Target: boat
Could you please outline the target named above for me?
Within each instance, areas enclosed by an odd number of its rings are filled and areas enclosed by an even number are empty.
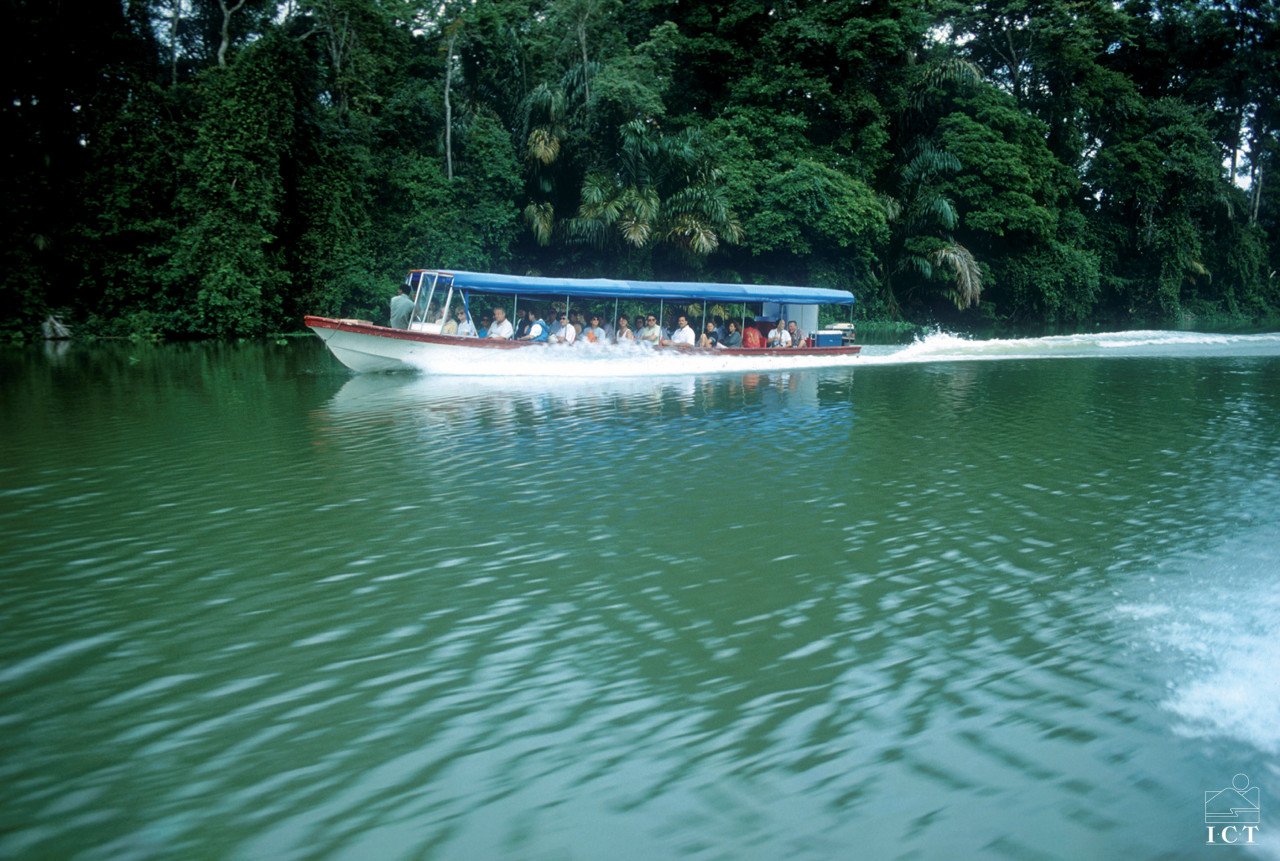
[[[727,371],[760,371],[841,365],[856,357],[862,348],[854,343],[852,330],[823,330],[818,327],[818,305],[852,306],[855,297],[847,291],[791,286],[539,277],[418,268],[410,271],[404,280],[413,301],[406,329],[384,326],[366,320],[306,316],[305,321],[341,363],[357,372],[416,370],[434,374],[471,375],[593,376],[675,374]],[[755,328],[762,333],[779,319],[796,321],[807,336],[804,346],[783,349],[759,347],[707,348],[669,344],[554,344],[450,334],[445,322],[460,314],[471,324],[474,310],[496,303],[517,320],[521,305],[561,303],[566,310],[576,301],[607,309],[612,302],[612,322],[616,323],[622,303],[634,308],[643,303],[663,322],[664,308],[671,304],[703,312],[689,315],[689,324],[705,321],[708,303],[741,308],[740,329]],[[759,316],[748,312],[759,305]]]

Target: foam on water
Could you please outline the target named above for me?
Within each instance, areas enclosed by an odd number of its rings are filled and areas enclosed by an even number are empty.
[[[456,358],[431,355],[408,360],[423,371],[435,375],[561,378],[643,377],[764,371],[829,367],[850,367],[940,362],[1106,357],[1184,357],[1280,356],[1280,333],[1249,335],[1137,330],[1121,332],[1006,339],[974,339],[937,330],[905,346],[869,346],[856,356],[800,356],[782,351],[761,350],[754,356],[722,356],[653,349],[646,344],[551,346],[543,350],[498,351],[477,350]]]
[[[1155,576],[1148,585],[1151,594],[1139,601],[1117,605],[1117,612],[1137,625],[1147,646],[1174,657],[1166,698],[1161,704],[1173,718],[1175,729],[1182,735],[1246,743],[1269,755],[1280,755],[1280,616],[1280,569],[1277,565],[1275,548],[1280,547],[1280,525],[1249,525],[1203,552],[1185,556],[1173,571]]]
[[[518,351],[478,350],[467,352],[477,354],[454,358],[431,355],[408,360],[422,370],[434,374],[474,376],[588,378],[611,377],[647,377],[729,372],[762,371],[857,365],[858,356],[801,356],[778,351],[761,350],[758,355],[717,356],[704,353],[685,353],[675,350],[656,350],[645,344],[552,346],[543,349],[523,349]]]
[[[1280,333],[1245,335],[1163,331],[1136,330],[1132,331],[1007,339],[973,339],[939,331],[933,332],[903,348],[866,349],[860,360],[862,364],[900,364],[930,362],[981,361],[1019,359],[1142,356],[1200,357],[1225,356],[1280,355]]]

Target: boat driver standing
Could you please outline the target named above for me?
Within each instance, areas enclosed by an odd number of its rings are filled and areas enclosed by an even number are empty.
[[[408,329],[411,316],[415,304],[409,297],[410,287],[402,282],[397,293],[390,301],[390,327],[398,329]]]

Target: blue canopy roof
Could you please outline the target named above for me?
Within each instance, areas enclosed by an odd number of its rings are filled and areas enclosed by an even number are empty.
[[[734,302],[771,302],[791,304],[830,304],[849,305],[854,303],[854,296],[848,291],[794,286],[624,280],[534,277],[459,271],[438,270],[442,278],[452,276],[454,287],[489,292],[553,297],[560,296],[583,296],[606,298],[712,300]]]

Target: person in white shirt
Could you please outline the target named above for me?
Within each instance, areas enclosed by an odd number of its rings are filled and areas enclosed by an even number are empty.
[[[527,332],[518,340],[537,341],[546,341],[547,337],[544,333],[546,325],[537,312],[532,308],[527,311],[527,318],[529,322],[529,326]]]
[[[559,318],[559,323],[560,327],[558,331],[552,330],[550,340],[557,343],[571,344],[575,342],[577,334],[575,329],[569,322],[569,318],[567,314],[562,312]]]
[[[477,334],[475,325],[465,310],[459,310],[457,313],[457,326],[456,335],[460,337],[476,337]]]
[[[493,323],[489,326],[487,337],[493,339],[511,339],[513,332],[512,323],[506,319],[505,310],[500,307],[493,309]]]
[[[657,324],[657,318],[653,315],[648,315],[646,319],[647,325],[641,328],[638,334],[638,340],[653,345],[659,344],[661,340],[661,329]]]
[[[688,324],[687,319],[683,314],[677,317],[677,326],[671,338],[670,343],[676,346],[694,346],[696,341],[696,336],[693,330]]]
[[[774,329],[770,330],[767,336],[767,343],[770,348],[783,348],[791,346],[791,337],[786,328],[785,320],[780,318],[777,323]]]

